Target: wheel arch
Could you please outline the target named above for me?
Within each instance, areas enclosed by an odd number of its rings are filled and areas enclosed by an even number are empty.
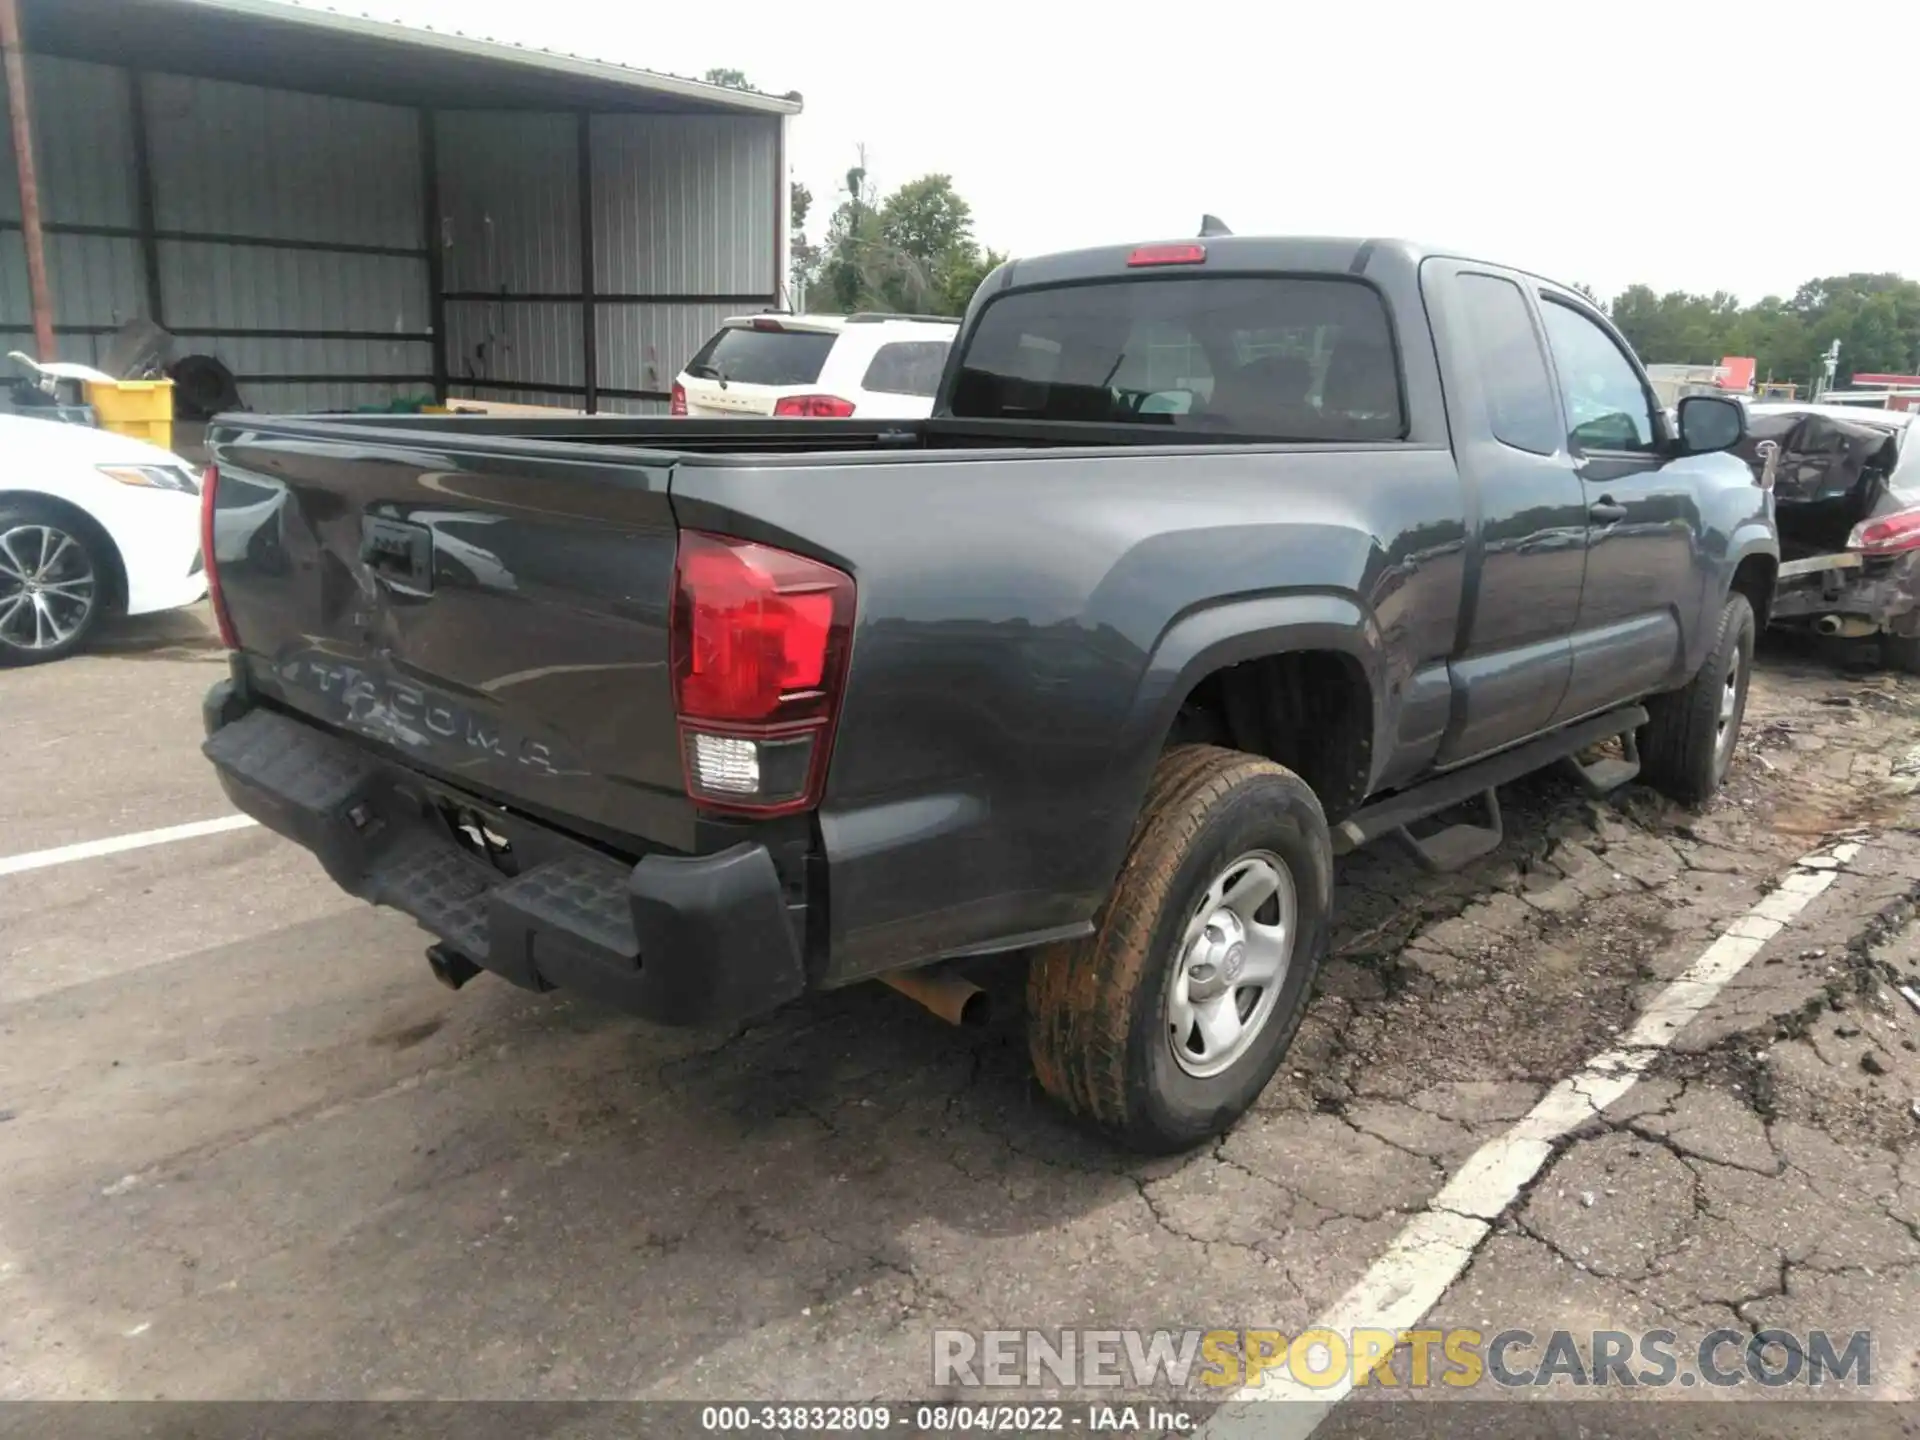
[[[1779,566],[1778,554],[1763,542],[1753,542],[1738,553],[1728,582],[1728,592],[1744,594],[1753,609],[1757,630],[1764,631],[1769,621]]]
[[[1330,818],[1355,807],[1368,791],[1385,750],[1384,656],[1377,622],[1353,596],[1329,591],[1243,598],[1191,611],[1166,629],[1155,648],[1129,730],[1125,792],[1132,805],[1125,817],[1130,828],[1159,755],[1169,744],[1197,740],[1264,755],[1292,768],[1314,789]],[[1275,716],[1268,708],[1275,703],[1304,705]]]

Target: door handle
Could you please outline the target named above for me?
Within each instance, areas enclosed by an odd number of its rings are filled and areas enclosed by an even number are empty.
[[[1589,518],[1597,523],[1609,524],[1624,520],[1628,514],[1627,507],[1614,501],[1611,497],[1604,497],[1589,506]]]

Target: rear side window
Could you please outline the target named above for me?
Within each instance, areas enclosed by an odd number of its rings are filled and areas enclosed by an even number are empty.
[[[816,381],[837,337],[831,333],[727,327],[714,336],[686,366],[687,375],[736,383],[775,386],[811,385]]]
[[[861,382],[861,388],[873,392],[929,397],[935,395],[950,345],[942,341],[903,341],[883,344],[876,352]]]
[[[1495,437],[1505,444],[1540,455],[1553,455],[1560,447],[1563,430],[1551,379],[1521,289],[1511,281],[1487,275],[1467,274],[1459,276],[1459,290]]]
[[[1250,437],[1311,440],[1393,440],[1405,434],[1399,375],[1386,311],[1377,293],[1361,282],[1328,277],[1185,277],[1113,281],[1016,292],[989,301],[968,343],[951,408],[960,417],[1145,424]]]

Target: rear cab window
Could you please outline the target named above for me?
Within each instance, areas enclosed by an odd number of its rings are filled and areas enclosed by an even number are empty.
[[[775,386],[811,385],[816,382],[838,336],[829,332],[732,326],[721,329],[689,362],[685,372],[691,377],[736,383]]]
[[[1563,445],[1564,431],[1558,402],[1527,304],[1519,285],[1503,278],[1465,271],[1458,278],[1458,290],[1489,411],[1489,423],[1494,436],[1504,444],[1539,455],[1552,455]]]
[[[1187,431],[1281,440],[1392,441],[1407,434],[1400,376],[1386,308],[1376,291],[1362,281],[1331,276],[1188,275],[1093,282],[1010,292],[988,303],[967,342],[951,405],[954,417],[1156,425]]]

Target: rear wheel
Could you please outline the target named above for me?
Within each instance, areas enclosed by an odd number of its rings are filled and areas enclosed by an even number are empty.
[[[1887,632],[1879,637],[1881,663],[1883,667],[1909,674],[1920,674],[1920,637],[1903,636]]]
[[[1048,947],[1035,957],[1028,980],[1029,1045],[1037,1074],[1048,1092],[1082,1118],[1135,1149],[1158,1153],[1184,1149],[1223,1133],[1253,1103],[1280,1063],[1302,1016],[1327,939],[1333,863],[1326,822],[1314,793],[1290,770],[1253,755],[1206,746],[1182,746],[1167,752],[1156,772],[1121,874],[1088,939]]]
[[[51,507],[29,502],[0,506],[0,665],[27,665],[61,658],[83,645],[101,617],[106,597],[108,571],[91,538]]]
[[[1753,611],[1745,595],[1730,593],[1723,607],[1714,647],[1693,679],[1681,690],[1653,697],[1646,703],[1650,721],[1637,733],[1643,776],[1653,786],[1684,804],[1699,805],[1716,793],[1728,773],[1735,751],[1751,678],[1755,633]]]

